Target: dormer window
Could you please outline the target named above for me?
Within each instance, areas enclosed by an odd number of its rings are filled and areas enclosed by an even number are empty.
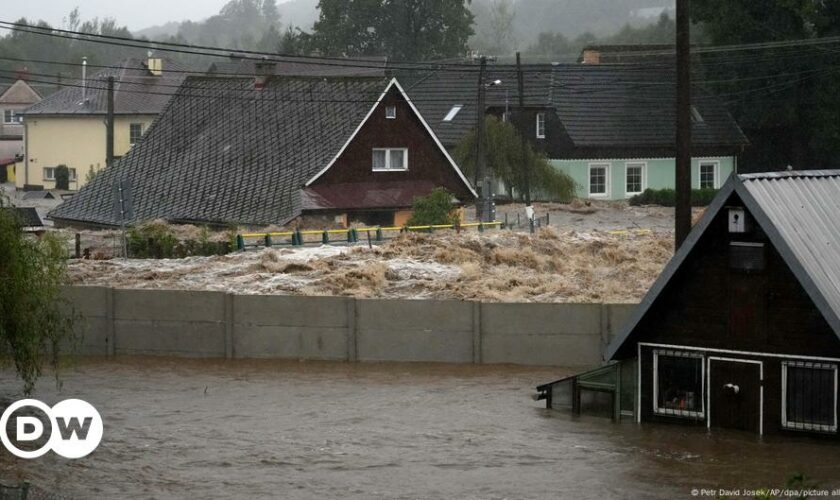
[[[545,113],[536,113],[536,138],[541,139],[545,139]]]
[[[386,115],[386,119],[395,119],[396,117],[396,106],[386,106],[386,110],[385,115]]]
[[[695,106],[691,106],[691,119],[693,123],[704,123],[704,119]]]
[[[445,116],[443,119],[443,122],[449,122],[453,121],[456,116],[460,111],[463,107],[463,105],[459,104],[453,106]]]

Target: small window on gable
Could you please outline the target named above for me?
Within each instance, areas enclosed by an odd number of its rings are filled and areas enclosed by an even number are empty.
[[[734,241],[730,243],[729,258],[730,269],[739,271],[750,272],[756,272],[764,270],[765,266],[765,257],[764,246],[762,243],[750,242],[736,242]]]
[[[459,104],[453,106],[445,116],[443,119],[444,122],[449,122],[453,121],[456,116],[460,111],[463,107],[463,105]]]
[[[134,145],[139,141],[142,136],[143,130],[143,123],[131,123],[129,130],[129,141],[130,145]]]
[[[386,118],[389,119],[395,119],[396,117],[396,106],[386,106]]]
[[[536,113],[536,137],[541,139],[545,137],[545,113]]]

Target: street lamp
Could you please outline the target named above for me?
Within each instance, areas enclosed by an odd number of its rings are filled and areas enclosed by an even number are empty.
[[[476,128],[477,132],[476,179],[479,192],[479,201],[476,207],[477,217],[481,222],[491,222],[495,217],[493,201],[491,176],[487,174],[485,152],[485,138],[486,88],[502,85],[502,81],[498,79],[484,84],[484,75],[486,67],[486,57],[481,57],[478,93],[477,120]]]

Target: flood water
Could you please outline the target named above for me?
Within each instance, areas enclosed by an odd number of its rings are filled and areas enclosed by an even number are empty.
[[[64,460],[51,453],[31,461],[16,459],[3,450],[0,460],[0,478],[9,481],[25,478],[52,492],[75,498],[502,499],[583,498],[688,498],[692,488],[735,488],[782,487],[789,476],[801,471],[823,488],[840,487],[840,443],[809,439],[758,438],[750,435],[677,426],[618,424],[598,417],[574,418],[531,400],[535,385],[565,374],[561,369],[423,364],[366,364],[260,361],[207,361],[149,358],[85,359],[63,373],[63,389],[59,394],[50,378],[42,379],[34,396],[50,404],[71,397],[83,398],[98,408],[106,425],[103,441],[94,454],[79,460]],[[0,373],[7,397],[21,385],[8,370]]]

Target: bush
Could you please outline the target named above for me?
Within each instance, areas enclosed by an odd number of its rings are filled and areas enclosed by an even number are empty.
[[[67,253],[65,243],[51,234],[46,234],[40,239],[26,237],[21,230],[21,222],[9,212],[0,210],[0,293],[0,364],[12,362],[23,383],[23,392],[28,395],[33,390],[46,362],[54,369],[58,379],[58,360],[62,345],[75,337],[73,326],[77,317],[71,306],[61,297],[61,286],[65,283]],[[0,208],[5,202],[0,197]]]
[[[69,190],[69,181],[70,175],[69,168],[65,165],[60,165],[55,168],[55,188],[61,190]]]
[[[183,241],[179,241],[171,226],[163,221],[152,221],[130,228],[127,234],[128,253],[131,258],[181,258],[191,256],[199,256],[222,255],[229,253],[234,246],[228,241],[210,241],[210,232],[205,226],[201,230],[198,239],[191,239]]]
[[[452,203],[453,195],[443,188],[435,188],[429,195],[415,198],[412,208],[412,215],[407,225],[417,226],[426,225],[451,224],[456,224],[460,221],[458,215]]]
[[[665,189],[647,189],[640,194],[634,196],[629,199],[629,204],[634,206],[647,205],[657,205],[669,207],[674,207],[676,203],[676,193],[674,189],[667,188]],[[693,189],[691,193],[691,206],[700,207],[709,205],[716,195],[718,191],[717,189]]]

